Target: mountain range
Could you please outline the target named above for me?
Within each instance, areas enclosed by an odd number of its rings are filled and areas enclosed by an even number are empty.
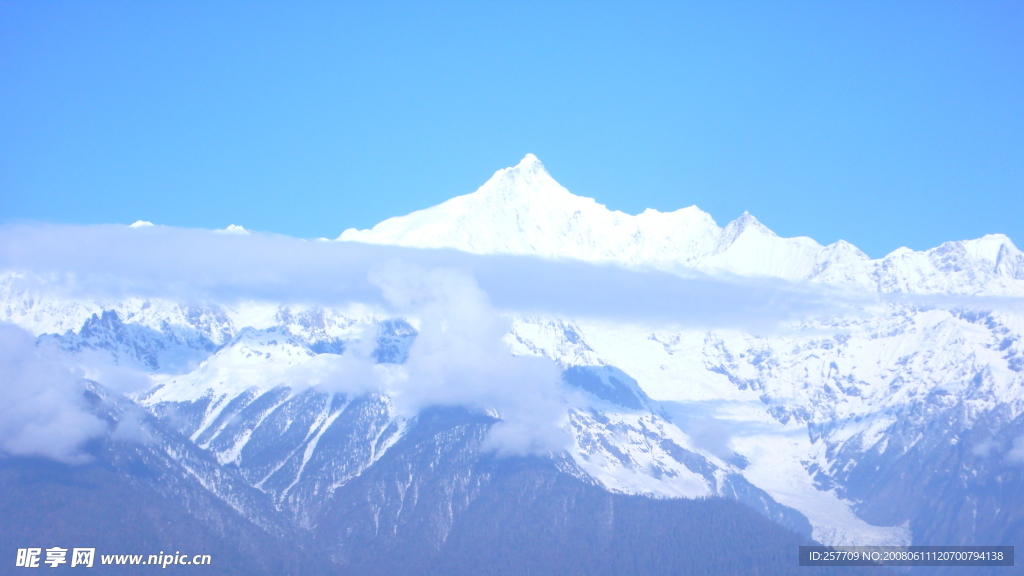
[[[380,244],[425,251],[446,250],[620,268],[644,278],[647,271],[817,291],[856,305],[802,316],[773,326],[689,326],[669,321],[498,309],[492,323],[477,327],[487,299],[444,274],[413,285],[413,295],[437,289],[446,305],[392,306],[214,298],[199,301],[154,294],[92,294],[65,290],[53,272],[9,265],[0,274],[1,318],[30,335],[38,348],[107,370],[81,370],[79,407],[109,432],[90,436],[72,460],[50,461],[4,440],[4,539],[12,549],[69,537],[139,550],[215,546],[223,573],[382,573],[779,574],[829,571],[795,566],[796,546],[813,542],[834,545],[909,545],[1016,544],[1024,535],[1024,335],[1024,255],[1003,235],[951,242],[921,253],[902,248],[876,261],[843,240],[824,247],[809,238],[780,238],[748,213],[722,227],[697,207],[629,216],[570,193],[551,177],[537,158],[528,154],[518,165],[499,171],[477,191],[364,230],[346,229],[333,244]],[[107,508],[126,520],[89,524]],[[502,350],[477,349],[492,335]],[[61,511],[76,517],[53,526]]]

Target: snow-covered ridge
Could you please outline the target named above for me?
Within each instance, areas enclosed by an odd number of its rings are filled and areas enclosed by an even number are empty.
[[[993,234],[979,239],[946,243],[930,250],[918,252],[903,248],[875,261],[844,240],[824,247],[809,237],[780,238],[747,212],[723,228],[695,205],[667,213],[649,209],[635,216],[608,209],[593,199],[574,195],[553,179],[536,156],[528,154],[518,165],[500,170],[476,191],[407,215],[387,219],[368,230],[346,229],[337,240],[426,248],[452,248],[476,254],[507,254],[528,255],[676,271],[685,268],[750,276],[772,276],[789,280],[847,284],[884,292],[1010,295],[1024,296],[1024,254],[1005,235]]]

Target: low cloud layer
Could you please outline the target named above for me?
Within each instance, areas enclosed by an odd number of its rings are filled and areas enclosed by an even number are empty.
[[[511,326],[491,305],[487,296],[470,276],[463,271],[447,268],[424,269],[393,262],[372,271],[370,277],[391,305],[419,319],[419,332],[406,361],[393,376],[388,389],[398,409],[411,414],[431,404],[467,405],[481,409],[495,409],[503,421],[492,428],[485,443],[500,452],[521,453],[544,452],[565,448],[570,440],[561,428],[566,412],[559,368],[551,359],[528,356],[513,356],[504,340]]]
[[[388,262],[397,268],[418,266],[422,270],[449,268],[461,270],[474,278],[496,308],[503,310],[636,320],[689,327],[730,327],[764,330],[783,322],[818,314],[840,312],[860,304],[847,294],[825,286],[811,286],[770,279],[719,278],[697,273],[685,277],[668,273],[632,271],[618,267],[517,256],[478,256],[450,250],[425,250],[345,242],[309,241],[271,234],[225,235],[202,230],[162,227],[20,225],[0,227],[0,270],[23,270],[46,279],[47,289],[62,289],[72,296],[121,298],[127,295],[229,303],[246,299],[338,305],[354,301],[389,305],[378,286],[371,281],[371,271]]]
[[[84,374],[68,366],[57,350],[36,346],[35,338],[25,330],[7,323],[0,323],[0,453],[22,456],[43,456],[67,463],[87,462],[90,458],[79,450],[83,442],[106,433],[107,424],[88,412],[84,404]]]

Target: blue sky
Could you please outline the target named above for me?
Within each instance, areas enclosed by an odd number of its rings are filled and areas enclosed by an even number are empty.
[[[627,212],[699,205],[722,225],[747,209],[780,235],[808,235],[825,244],[846,238],[876,258],[902,245],[917,249],[998,231],[1024,243],[1024,3],[772,2],[714,3],[363,3],[7,2],[0,2],[0,222],[130,223],[138,218],[175,226],[219,228],[231,223],[301,237],[333,236],[473,191],[493,173],[532,151],[569,190]]]

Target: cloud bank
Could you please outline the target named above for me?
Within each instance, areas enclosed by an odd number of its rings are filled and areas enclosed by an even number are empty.
[[[224,303],[250,299],[289,303],[309,302],[328,306],[356,302],[392,305],[371,278],[371,272],[385,262],[397,268],[417,266],[421,270],[451,267],[472,276],[498,310],[582,317],[604,317],[692,327],[730,327],[760,330],[811,315],[842,312],[863,303],[846,293],[824,286],[811,286],[770,279],[722,278],[696,273],[687,276],[519,256],[478,256],[450,250],[431,250],[328,241],[309,241],[271,234],[217,234],[211,231],[165,227],[17,225],[0,227],[0,270],[20,270],[45,279],[48,290],[61,289],[69,296],[118,298],[131,295]]]
[[[85,441],[106,433],[108,424],[86,411],[83,396],[85,386],[84,375],[68,366],[57,350],[36,346],[35,338],[25,330],[7,323],[0,323],[0,453],[23,456],[34,455],[47,457],[66,463],[82,463],[91,459],[79,449]]]
[[[370,280],[378,286],[389,303],[419,320],[419,333],[406,360],[397,370],[387,388],[400,412],[411,414],[431,404],[467,405],[481,409],[495,409],[502,420],[490,430],[484,446],[503,452],[526,453],[555,451],[567,447],[570,437],[562,430],[567,406],[559,368],[551,359],[529,356],[513,356],[503,339],[512,326],[491,305],[487,296],[471,276],[460,270],[445,268],[423,269],[393,261],[371,272]]]

